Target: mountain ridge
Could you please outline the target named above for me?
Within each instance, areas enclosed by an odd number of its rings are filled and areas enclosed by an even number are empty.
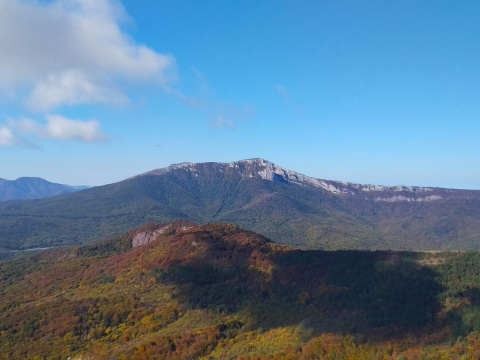
[[[30,200],[41,199],[53,196],[66,194],[77,191],[89,188],[85,186],[73,186],[50,182],[40,177],[21,177],[14,180],[9,180],[0,178],[0,201],[19,200]]]
[[[168,222],[178,218],[198,223],[228,222],[259,233],[281,244],[310,249],[431,250],[469,250],[480,249],[480,191],[416,187],[388,187],[353,184],[316,179],[288,170],[262,159],[251,159],[230,163],[184,163],[150,171],[119,182],[49,199],[23,202],[14,201],[0,204],[0,248],[15,249],[81,244],[116,235],[147,222]]]
[[[424,193],[431,194],[420,198],[408,198],[404,196],[399,196],[391,198],[376,198],[376,201],[431,201],[440,200],[441,196],[434,193],[443,192],[459,192],[465,195],[478,190],[461,189],[434,187],[399,185],[388,186],[386,185],[364,184],[334,180],[329,180],[311,177],[294,171],[289,170],[262,158],[253,158],[228,163],[214,162],[197,163],[185,162],[177,164],[172,164],[167,167],[155,169],[129,178],[126,180],[144,176],[155,175],[160,176],[174,170],[183,169],[189,171],[198,171],[197,167],[206,164],[213,164],[223,171],[227,168],[234,168],[243,167],[247,170],[247,165],[252,165],[254,169],[262,169],[255,171],[250,168],[247,172],[249,177],[253,177],[254,174],[265,180],[273,181],[279,177],[288,182],[303,185],[309,185],[323,189],[334,194],[343,194],[358,195],[359,193],[374,192],[379,193],[386,192],[420,194]]]

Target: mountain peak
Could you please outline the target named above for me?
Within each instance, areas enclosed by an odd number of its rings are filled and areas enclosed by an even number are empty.
[[[45,198],[57,195],[67,194],[78,190],[88,188],[86,187],[74,187],[67,185],[53,183],[38,177],[20,177],[19,179],[13,180],[0,179],[0,201],[16,200],[39,199]]]
[[[439,189],[434,188],[411,186],[389,186],[351,183],[340,181],[318,179],[289,170],[262,158],[253,158],[227,163],[218,163],[214,162],[198,163],[185,162],[178,164],[173,164],[165,168],[153,170],[137,176],[154,175],[163,175],[170,172],[179,171],[186,171],[192,174],[196,177],[205,175],[212,179],[213,174],[236,174],[238,178],[242,180],[249,179],[260,179],[277,182],[289,183],[304,186],[319,188],[333,194],[359,195],[366,196],[371,199],[377,201],[397,202],[402,201],[435,201],[443,198],[442,194],[437,194]]]
[[[149,172],[118,184],[106,185],[56,199],[0,205],[0,246],[7,248],[51,246],[61,244],[72,244],[76,241],[90,241],[147,222],[167,223],[171,220],[181,218],[200,223],[225,221],[234,223],[250,230],[256,230],[268,237],[285,244],[339,249],[345,245],[337,245],[338,239],[346,239],[344,244],[354,248],[429,249],[480,249],[480,244],[475,234],[480,234],[480,191],[394,186],[365,185],[312,178],[284,168],[262,158],[255,158],[226,163],[182,163]],[[155,238],[155,229],[138,237],[134,244],[144,244]],[[60,224],[52,229],[52,220]],[[19,221],[12,225],[13,215]],[[391,238],[384,234],[392,234]]]
[[[319,188],[335,194],[348,193],[354,194],[353,189],[346,183],[317,179],[286,169],[269,161],[262,158],[251,158],[228,163],[218,163],[214,162],[198,163],[185,162],[177,164],[173,164],[165,168],[156,169],[137,176],[160,176],[175,171],[186,171],[197,174],[209,168],[209,173],[213,172],[230,173],[236,173],[240,176],[242,180],[246,179],[259,178],[264,180],[287,183],[291,183],[304,186],[311,186]]]
[[[228,164],[232,164],[241,163],[252,164],[260,164],[258,165],[272,164],[271,162],[262,158],[250,158],[252,159],[247,159],[241,160],[234,162]]]

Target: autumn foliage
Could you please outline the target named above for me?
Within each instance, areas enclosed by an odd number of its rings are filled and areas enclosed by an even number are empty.
[[[229,224],[210,224],[198,226],[183,221],[170,224],[148,224],[119,237],[88,246],[48,251],[0,264],[0,359],[213,359],[480,359],[480,253],[440,253],[436,254],[346,251],[333,252],[296,250],[275,244],[262,236]],[[142,232],[152,232],[160,228],[165,229],[152,243],[136,248],[131,247],[132,238]]]

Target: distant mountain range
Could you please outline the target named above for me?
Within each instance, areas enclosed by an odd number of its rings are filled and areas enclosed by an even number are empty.
[[[480,191],[422,187],[365,185],[312,178],[286,169],[262,159],[252,159],[229,163],[183,163],[151,171],[114,184],[105,185],[69,194],[36,201],[11,201],[0,204],[0,247],[11,249],[80,244],[91,242],[119,234],[147,222],[166,222],[176,219],[186,219],[197,223],[228,222],[259,233],[281,244],[310,249],[354,249],[439,250],[443,249],[466,250],[480,249]]]
[[[52,183],[41,178],[33,177],[22,177],[15,180],[0,179],[0,201],[15,200],[22,200],[41,199],[53,196],[71,193],[80,190],[89,188],[86,186],[72,186],[54,183]]]

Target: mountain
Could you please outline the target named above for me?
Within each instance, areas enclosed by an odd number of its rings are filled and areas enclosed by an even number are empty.
[[[51,198],[24,202],[12,201],[0,204],[0,248],[13,249],[83,244],[119,234],[146,222],[167,222],[176,219],[186,219],[197,223],[228,222],[259,233],[279,243],[301,248],[334,250],[339,249],[444,250],[469,250],[480,249],[480,191],[421,187],[364,185],[311,178],[286,169],[262,159],[252,159],[229,163],[183,163],[152,171],[112,184]]]
[[[85,186],[72,186],[52,183],[40,178],[32,177],[22,177],[15,180],[10,180],[0,179],[0,201],[35,199],[41,199],[57,195],[67,194],[76,191],[89,188]]]
[[[16,260],[0,263],[0,359],[321,359],[478,359],[480,355],[479,253],[426,253],[342,251],[333,252],[296,250],[276,244],[260,235],[226,223],[197,226],[185,220],[167,224],[148,223],[124,235],[87,246],[51,250]]]

